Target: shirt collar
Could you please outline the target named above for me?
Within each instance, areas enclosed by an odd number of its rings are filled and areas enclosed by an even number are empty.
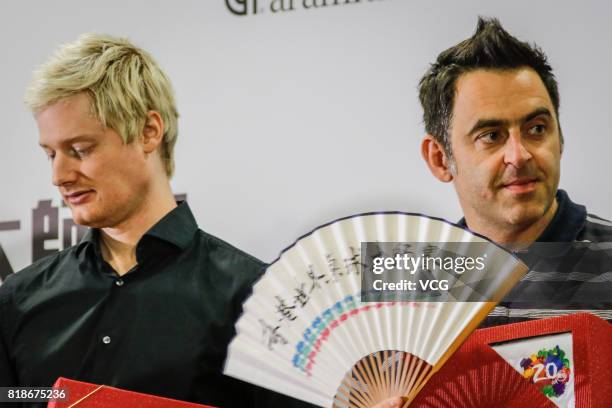
[[[143,235],[139,243],[146,237],[153,237],[173,245],[182,250],[186,249],[192,240],[198,228],[197,223],[187,203],[185,201],[177,203],[178,205],[161,219]],[[89,229],[81,241],[77,244],[76,255],[78,256],[82,249],[89,246],[95,248],[99,238],[99,229]]]
[[[87,247],[95,247],[95,243],[97,242],[98,238],[98,230],[96,229],[88,228],[86,233],[77,245],[76,250],[77,257],[83,249]]]
[[[535,242],[572,242],[576,240],[581,230],[583,229],[586,222],[586,210],[585,206],[577,204],[571,201],[567,193],[563,190],[557,190],[557,196],[558,208],[553,218],[544,231]]]
[[[586,220],[586,210],[585,206],[577,204],[571,201],[567,193],[563,189],[558,189],[556,195],[558,206],[557,210],[553,218],[543,232],[535,242],[571,242],[575,240],[580,232],[584,227]],[[468,228],[464,217],[457,224],[462,227]]]

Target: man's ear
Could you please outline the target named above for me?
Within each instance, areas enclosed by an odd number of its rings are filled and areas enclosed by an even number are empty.
[[[150,111],[147,113],[147,117],[142,134],[142,145],[145,153],[149,154],[155,151],[162,142],[164,133],[164,125],[163,120],[158,112],[154,111]]]
[[[431,172],[437,179],[443,182],[449,182],[453,180],[453,175],[450,169],[450,164],[445,151],[441,144],[431,135],[427,134],[423,139],[421,146],[421,153]]]

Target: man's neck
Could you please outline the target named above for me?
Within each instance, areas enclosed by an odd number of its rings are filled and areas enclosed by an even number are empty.
[[[154,225],[177,206],[169,186],[166,191],[156,195],[158,197],[144,200],[145,205],[142,209],[120,224],[115,226],[101,229],[100,240],[100,245],[103,257],[113,268],[119,275],[123,275],[133,268],[137,264],[136,253],[136,246],[144,234]]]
[[[466,215],[466,222],[470,230],[482,235],[493,241],[502,245],[511,250],[523,248],[532,244],[541,235],[552,220],[558,208],[558,203],[555,197],[553,202],[544,215],[535,222],[525,226],[521,225],[497,224],[490,223],[485,220],[468,219]]]

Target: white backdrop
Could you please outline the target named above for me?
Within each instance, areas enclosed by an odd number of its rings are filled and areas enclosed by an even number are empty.
[[[423,130],[416,89],[418,80],[439,52],[473,34],[478,15],[499,17],[506,29],[519,38],[538,43],[547,53],[560,81],[562,125],[566,141],[562,164],[561,187],[567,189],[574,200],[586,204],[590,211],[605,217],[612,216],[609,162],[612,143],[608,126],[612,88],[610,48],[612,5],[602,2],[515,1],[511,2],[471,1],[353,0],[333,6],[304,8],[322,0],[257,0],[257,14],[252,13],[253,0],[247,0],[247,15],[231,14],[224,0],[172,1],[68,1],[38,2],[27,0],[0,3],[1,94],[0,101],[0,181],[0,243],[15,271],[32,262],[32,210],[40,200],[51,199],[57,207],[60,197],[50,182],[50,167],[37,143],[36,125],[21,101],[33,69],[45,60],[59,44],[72,41],[82,32],[94,31],[126,36],[153,54],[174,83],[181,117],[179,139],[176,150],[177,171],[172,183],[176,193],[186,193],[201,228],[268,262],[301,234],[326,221],[352,213],[375,210],[398,210],[420,212],[455,220],[462,216],[452,185],[439,183],[430,175],[420,157],[419,145]],[[62,248],[62,239],[44,242],[47,249]],[[228,0],[229,5],[240,12],[240,0]],[[68,209],[59,209],[60,219],[69,217]],[[295,9],[273,13],[271,8],[290,7]]]

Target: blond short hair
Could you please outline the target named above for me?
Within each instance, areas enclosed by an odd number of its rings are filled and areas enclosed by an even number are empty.
[[[26,105],[35,113],[60,100],[85,91],[91,98],[92,110],[103,126],[111,128],[121,135],[125,143],[130,143],[139,137],[143,130],[147,119],[147,113],[152,110],[159,113],[164,123],[164,133],[160,153],[167,175],[172,176],[174,169],[173,150],[178,132],[178,116],[172,87],[170,81],[150,55],[125,39],[102,34],[83,34],[75,42],[64,45],[36,72],[25,96]]]

